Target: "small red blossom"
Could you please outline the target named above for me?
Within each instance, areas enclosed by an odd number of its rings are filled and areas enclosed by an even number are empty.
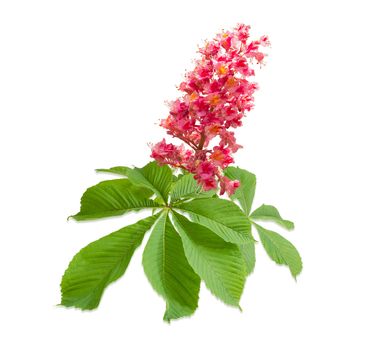
[[[183,146],[176,146],[163,140],[152,147],[151,157],[157,160],[159,164],[165,164],[184,169],[194,174],[195,179],[202,185],[204,190],[214,189],[219,185],[221,194],[226,192],[231,196],[239,185],[239,181],[233,181],[223,176],[223,169],[235,161],[232,156],[240,147],[236,141],[233,129],[241,126],[243,117],[253,108],[254,99],[253,94],[258,88],[257,84],[249,79],[255,75],[253,63],[262,64],[265,55],[260,49],[271,44],[265,35],[258,40],[250,40],[250,25],[239,24],[231,31],[224,31],[220,33],[212,40],[205,43],[204,47],[199,49],[200,56],[195,62],[195,69],[186,73],[185,80],[178,86],[183,96],[169,103],[169,115],[159,123],[166,129],[168,134],[183,141],[187,145],[188,149]],[[208,147],[216,138],[218,146]]]
[[[200,183],[205,191],[207,191],[216,188],[217,184],[217,183],[214,177],[216,171],[216,167],[211,164],[211,162],[207,161],[202,161],[197,166],[196,165],[194,178]]]
[[[165,139],[164,139],[152,147],[151,157],[155,159],[158,163],[163,165],[168,164],[176,167],[180,167],[183,163],[188,161],[188,160],[192,155],[192,150],[186,150],[183,145],[179,146],[174,146],[176,145],[166,143]]]
[[[226,177],[223,177],[219,179],[220,181],[220,195],[225,194],[223,193],[227,192],[229,196],[230,196],[235,193],[236,189],[240,186],[240,182],[237,180],[230,180],[230,179]]]
[[[210,160],[213,164],[222,168],[226,167],[234,161],[232,157],[230,156],[230,152],[231,152],[229,148],[225,148],[220,146],[214,146],[213,151],[210,156]]]

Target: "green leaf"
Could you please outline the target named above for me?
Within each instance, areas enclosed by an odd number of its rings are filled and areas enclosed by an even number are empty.
[[[167,212],[161,217],[156,224],[144,250],[142,263],[144,268],[145,274],[155,290],[166,300],[166,310],[164,316],[164,320],[168,321],[193,314],[198,305],[198,300],[200,285],[200,278],[194,271],[189,264],[185,256],[181,240],[169,219]]]
[[[100,300],[105,288],[111,283],[123,275],[135,250],[141,243],[145,233],[149,230],[159,215],[141,220],[134,224],[123,228],[89,244],[74,256],[63,276],[61,284],[61,290],[62,296],[61,305],[67,306],[71,306],[82,309],[95,309],[99,304]]]
[[[231,243],[242,244],[251,242],[253,239],[251,232],[251,225],[249,220],[237,205],[231,201],[217,198],[209,198],[205,199],[198,199],[185,203],[180,204],[174,207],[180,209],[190,214],[191,219],[196,222],[207,227],[216,234],[226,241]]]
[[[142,168],[136,168],[127,170],[127,175],[130,181],[135,185],[148,188],[152,191],[166,203],[172,181],[172,172],[168,165],[160,166],[154,161],[149,163]]]
[[[301,272],[302,268],[302,263],[301,258],[297,250],[293,244],[277,233],[273,231],[268,230],[262,227],[257,224],[254,224],[257,230],[264,248],[271,259],[278,264],[283,265],[287,265],[289,268],[293,277],[295,278]]]
[[[245,214],[249,215],[255,193],[256,183],[256,176],[246,170],[235,167],[229,167],[224,170],[225,175],[229,178],[233,180],[240,180],[240,185],[232,196],[230,196],[230,199],[236,199],[240,204]]]
[[[198,197],[210,197],[214,195],[216,191],[210,190],[212,191],[204,191],[194,178],[192,174],[188,174],[186,175],[182,175],[174,184],[172,188],[170,193],[171,197],[171,202],[175,202],[182,199]]]
[[[274,222],[286,229],[290,230],[294,229],[294,223],[288,220],[284,220],[280,215],[278,211],[274,206],[268,205],[263,204],[263,205],[254,211],[250,216],[250,218],[255,220],[270,221]]]
[[[173,212],[174,224],[181,237],[187,259],[194,270],[204,281],[207,287],[214,295],[227,304],[232,306],[239,307],[239,301],[244,288],[246,273],[244,260],[240,250],[236,245],[224,241],[207,228],[201,225],[191,222],[182,215]]]
[[[246,269],[247,275],[251,274],[253,272],[255,265],[256,260],[255,253],[255,242],[252,242],[239,246],[240,249],[245,262]]]
[[[153,201],[147,198],[152,193],[146,189],[135,186],[127,179],[115,179],[101,182],[92,187],[88,188],[81,198],[81,203],[80,212],[72,216],[76,220],[86,220],[121,215],[129,211],[136,211],[147,208],[155,208],[160,206]]]
[[[111,173],[124,176],[127,177],[127,173],[130,168],[125,166],[118,166],[107,169],[96,169],[96,172],[100,172]]]

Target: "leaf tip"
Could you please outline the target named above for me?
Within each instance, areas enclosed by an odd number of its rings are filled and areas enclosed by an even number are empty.
[[[287,229],[290,230],[294,230],[295,227],[294,222],[287,220],[284,221]]]
[[[297,271],[293,273],[292,272],[292,276],[297,284],[298,281],[297,278],[301,273],[302,271],[302,266],[301,265],[301,270]]]
[[[67,221],[70,221],[70,219],[78,220],[75,218],[79,215],[78,214],[74,214],[72,215],[71,215],[67,217]]]
[[[168,312],[165,312],[163,318],[164,323],[168,324],[169,326],[171,322],[171,317],[170,319],[167,313]]]

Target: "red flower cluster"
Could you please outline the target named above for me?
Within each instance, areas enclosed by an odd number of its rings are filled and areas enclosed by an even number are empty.
[[[232,156],[241,146],[237,144],[234,134],[230,129],[241,126],[244,113],[251,110],[253,106],[253,94],[257,88],[257,84],[248,80],[255,73],[251,66],[254,62],[261,63],[265,55],[260,51],[260,47],[269,45],[268,37],[264,36],[255,41],[248,41],[250,26],[239,24],[231,31],[224,31],[216,36],[212,41],[208,41],[203,48],[198,49],[201,57],[195,61],[195,68],[186,74],[185,79],[178,88],[184,95],[171,103],[169,116],[161,122],[161,126],[167,129],[167,133],[183,141],[189,148],[166,143],[164,139],[152,147],[151,157],[157,160],[159,164],[166,164],[184,169],[194,174],[195,179],[202,185],[204,190],[217,188],[218,182],[220,189],[220,195],[226,192],[231,196],[239,185],[239,181],[233,181],[224,176],[222,170],[234,161]],[[218,142],[212,147],[210,142],[217,137]]]

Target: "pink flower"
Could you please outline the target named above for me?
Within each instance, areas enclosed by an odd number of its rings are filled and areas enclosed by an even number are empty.
[[[183,164],[188,161],[192,154],[191,150],[185,150],[184,145],[176,146],[172,144],[167,144],[164,138],[163,140],[152,147],[151,157],[155,159],[158,163],[163,165],[165,164],[169,164],[176,167],[180,167]]]
[[[220,132],[220,140],[221,138],[220,145],[221,147],[225,147],[226,146],[230,149],[232,153],[235,153],[238,149],[242,148],[242,146],[237,144],[236,141],[236,139],[234,135],[234,132],[225,130],[224,130]]]
[[[230,179],[226,177],[222,177],[221,179],[220,177],[220,195],[224,194],[225,192],[225,190],[228,194],[230,196],[235,193],[236,189],[239,187],[240,183],[238,180],[230,180]]]
[[[204,161],[200,163],[199,163],[197,167],[196,168],[196,173],[193,177],[202,185],[204,190],[207,191],[213,189],[217,187],[217,183],[215,177],[216,171],[217,169],[208,161]]]
[[[222,168],[222,169],[226,167],[230,164],[233,163],[233,159],[230,155],[230,149],[219,146],[214,146],[213,151],[210,156],[210,161],[216,166],[218,166]]]
[[[161,164],[167,164],[185,169],[194,174],[198,182],[206,189],[216,188],[219,182],[222,193],[227,192],[230,196],[239,185],[239,181],[232,181],[222,176],[222,170],[234,161],[232,156],[241,146],[237,144],[234,133],[230,129],[240,127],[245,113],[250,111],[253,107],[254,100],[253,95],[258,88],[257,84],[249,79],[255,75],[253,63],[262,63],[265,55],[260,49],[270,45],[268,38],[264,35],[258,40],[249,41],[250,25],[239,24],[231,31],[222,31],[212,40],[205,43],[204,47],[199,49],[200,56],[195,62],[195,69],[186,73],[185,79],[179,86],[179,90],[183,93],[181,97],[169,103],[169,115],[159,124],[166,129],[168,134],[183,141],[188,146],[187,150],[182,146],[167,144],[164,140],[153,146],[151,156]],[[218,145],[211,149],[207,148],[216,138]]]

